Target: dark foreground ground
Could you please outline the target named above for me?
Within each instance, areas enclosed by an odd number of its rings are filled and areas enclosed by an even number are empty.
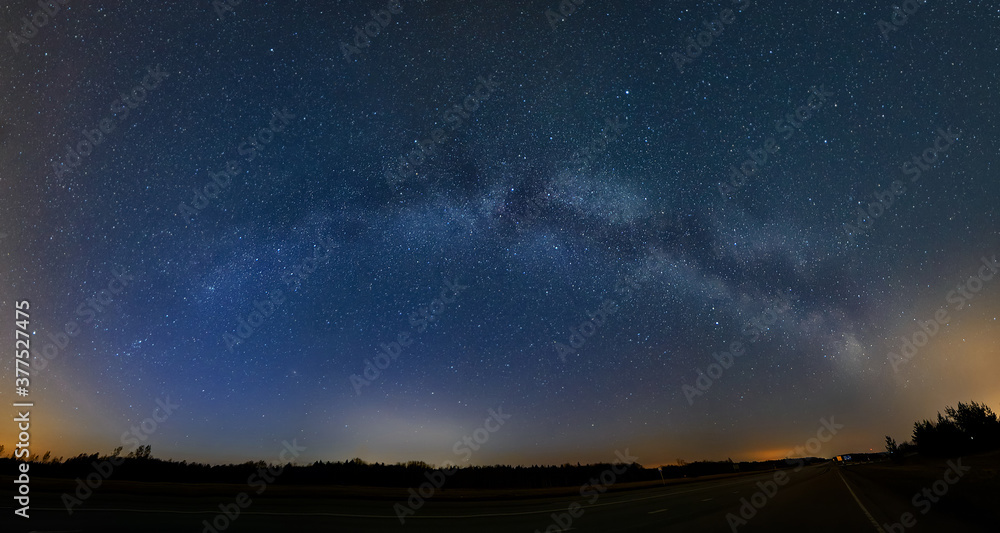
[[[360,499],[340,496],[346,488],[271,487],[261,496],[247,486],[108,483],[69,516],[59,499],[62,490],[72,490],[72,480],[38,480],[34,485],[30,519],[15,519],[7,498],[3,505],[3,531],[158,532],[206,532],[204,521],[216,521],[227,532],[276,531],[415,532],[497,532],[572,531],[576,532],[795,531],[868,531],[888,533],[935,531],[1000,531],[1000,453],[962,458],[959,469],[951,468],[946,460],[915,459],[903,465],[885,463],[839,466],[829,463],[804,468],[711,479],[601,494],[593,503],[571,489],[558,496],[527,498],[492,494],[489,499],[453,499],[456,493],[440,492],[401,524],[393,510],[394,503],[406,501],[367,496]],[[238,493],[246,490],[254,501],[233,520],[218,518],[220,505],[233,504]],[[568,511],[573,503],[581,504],[574,517]],[[11,488],[11,477],[4,477],[0,483]],[[905,528],[904,513],[911,513]]]

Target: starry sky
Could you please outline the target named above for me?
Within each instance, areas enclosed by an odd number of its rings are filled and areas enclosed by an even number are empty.
[[[457,461],[453,444],[482,427],[492,408],[510,416],[469,459],[468,464],[520,464],[609,461],[625,447],[646,466],[702,459],[774,459],[807,442],[830,417],[844,427],[817,455],[881,449],[885,433],[907,440],[914,421],[963,400],[1000,406],[1000,297],[988,260],[998,254],[998,9],[985,2],[929,2],[893,25],[893,2],[585,2],[563,16],[557,0],[508,2],[403,1],[245,2],[70,3],[34,28],[21,28],[39,7],[22,0],[0,6],[0,271],[1,343],[14,346],[14,301],[31,301],[33,451],[67,455],[111,450],[166,399],[179,406],[144,439],[157,457],[217,462],[275,458],[287,439],[308,447],[300,460]],[[13,361],[0,369],[1,397],[13,399]],[[16,441],[14,424],[2,424],[0,444]],[[717,367],[736,341],[743,354]],[[923,344],[900,360],[905,338]]]

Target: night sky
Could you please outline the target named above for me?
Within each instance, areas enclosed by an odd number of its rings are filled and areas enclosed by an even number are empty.
[[[418,1],[260,2],[69,2],[34,31],[20,26],[39,6],[18,0],[0,7],[0,305],[0,343],[14,346],[14,301],[31,301],[33,453],[109,453],[164,400],[180,405],[145,438],[155,457],[217,462],[276,459],[286,439],[307,447],[299,462],[348,460],[519,464],[611,461],[625,447],[645,466],[702,459],[775,459],[806,443],[831,417],[844,427],[816,455],[881,450],[885,433],[906,441],[915,421],[964,400],[1000,406],[1000,285],[989,259],[1000,254],[996,202],[1000,195],[997,112],[1000,10],[986,2],[930,1],[894,26],[892,2],[584,2],[563,18],[558,1],[484,2]],[[452,446],[481,427],[493,409],[511,417],[465,462]],[[3,398],[13,399],[13,362],[0,369]],[[15,424],[1,425],[0,443],[14,444]]]

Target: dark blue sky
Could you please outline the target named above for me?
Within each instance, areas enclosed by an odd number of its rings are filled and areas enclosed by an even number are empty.
[[[453,444],[482,426],[491,408],[512,416],[468,461],[475,464],[607,461],[626,446],[647,466],[684,459],[779,458],[815,434],[825,416],[846,426],[818,455],[879,448],[886,432],[904,441],[914,420],[961,400],[998,404],[997,289],[980,259],[1000,253],[997,225],[997,9],[975,2],[927,3],[891,32],[892,4],[762,2],[586,2],[562,18],[558,2],[344,2],[248,2],[224,11],[206,0],[195,4],[97,2],[65,5],[29,38],[11,38],[38,6],[16,1],[0,9],[6,59],[0,62],[0,234],[3,307],[30,300],[35,351],[36,447],[62,455],[111,450],[166,397],[181,406],[146,437],[156,456],[225,462],[272,457],[292,437],[309,448],[305,460],[456,461]],[[929,328],[935,333],[901,362],[899,352]],[[936,330],[927,324],[941,308],[949,313]],[[739,166],[752,174],[730,181]]]

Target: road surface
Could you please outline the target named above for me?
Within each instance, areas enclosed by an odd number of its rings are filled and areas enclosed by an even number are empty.
[[[907,533],[926,531],[996,531],[996,522],[981,516],[961,519],[944,512],[921,514],[911,504],[912,488],[887,489],[881,481],[864,474],[863,467],[844,467],[829,464],[650,489],[602,494],[596,500],[579,496],[510,501],[464,502],[430,500],[401,524],[393,510],[393,501],[296,499],[259,497],[233,520],[220,517],[219,504],[231,504],[234,499],[175,497],[140,498],[123,495],[114,497],[115,509],[108,509],[109,499],[88,502],[69,516],[54,494],[35,495],[29,520],[17,519],[12,531],[149,532],[218,532],[311,531],[440,533],[453,531],[491,533],[572,531],[576,533],[645,532],[770,532],[779,531]],[[914,512],[917,522],[912,527],[901,529],[890,527],[906,511]],[[220,528],[206,529],[214,521]],[[13,516],[9,506],[3,513]]]

